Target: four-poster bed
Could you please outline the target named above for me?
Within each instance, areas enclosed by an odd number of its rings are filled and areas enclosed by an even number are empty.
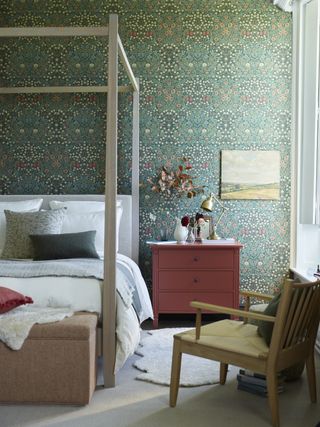
[[[105,178],[105,214],[104,265],[104,281],[102,303],[102,343],[101,347],[104,364],[104,387],[112,387],[116,384],[114,372],[116,343],[116,258],[116,238],[115,234],[116,226],[117,174],[117,127],[118,93],[133,91],[133,122],[132,145],[132,241],[136,243],[132,248],[132,259],[138,262],[139,204],[139,189],[138,185],[139,175],[139,84],[133,73],[118,33],[118,16],[113,14],[109,18],[109,25],[105,27],[58,27],[0,28],[0,38],[28,37],[108,37],[109,44],[108,53],[108,84],[100,86],[57,86],[35,87],[0,87],[0,95],[12,94],[69,93],[107,93],[106,155]],[[118,86],[118,61],[119,57],[125,69],[131,84],[127,86]]]

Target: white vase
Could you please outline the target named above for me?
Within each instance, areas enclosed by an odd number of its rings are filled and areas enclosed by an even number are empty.
[[[184,243],[186,240],[188,234],[188,230],[187,227],[182,226],[181,221],[178,217],[176,220],[176,225],[174,233],[174,239],[179,243]]]

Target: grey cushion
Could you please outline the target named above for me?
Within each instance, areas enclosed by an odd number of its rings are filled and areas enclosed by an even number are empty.
[[[33,244],[34,254],[34,260],[66,259],[73,258],[100,258],[95,248],[95,240],[96,230],[76,233],[55,234],[35,235],[29,235]]]
[[[258,323],[258,332],[264,339],[268,346],[270,345],[273,330],[274,324],[275,323],[271,322],[259,320],[257,323]],[[280,303],[281,293],[278,293],[269,303],[263,313],[263,314],[272,316],[276,316],[279,304]]]
[[[283,370],[282,373],[285,377],[285,381],[292,381],[298,379],[302,374],[304,368],[305,362],[303,361]],[[275,323],[258,320],[257,325],[258,323],[258,332],[265,340],[268,346],[270,345],[274,324]],[[272,299],[265,309],[263,314],[271,315],[272,316],[276,316],[281,296],[281,291]]]
[[[60,209],[56,210],[33,212],[14,212],[5,210],[6,222],[6,239],[4,249],[1,257],[5,259],[20,258],[33,258],[33,246],[29,234],[52,234],[61,232],[62,225],[65,214],[65,209]]]

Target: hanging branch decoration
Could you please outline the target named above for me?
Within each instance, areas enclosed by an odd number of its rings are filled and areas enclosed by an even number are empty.
[[[151,184],[151,190],[155,192],[159,193],[167,197],[170,197],[175,195],[179,197],[186,195],[188,198],[192,198],[197,195],[204,192],[204,186],[195,185],[193,181],[197,177],[193,177],[190,173],[192,166],[189,159],[184,156],[181,161],[176,170],[169,170],[166,166],[162,166],[156,178],[154,179],[150,178],[149,177],[147,181]]]

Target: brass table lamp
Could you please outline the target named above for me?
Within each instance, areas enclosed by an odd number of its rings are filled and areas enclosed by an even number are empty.
[[[214,225],[213,220],[212,216],[210,222],[211,224],[211,231],[209,237],[210,240],[219,240],[220,238],[218,234],[216,232],[216,228],[219,224],[221,220],[227,209],[217,197],[212,192],[209,197],[208,197],[202,202],[201,207],[204,210],[208,212],[213,212],[214,204],[217,203],[222,208],[222,212],[220,214],[216,223]]]

